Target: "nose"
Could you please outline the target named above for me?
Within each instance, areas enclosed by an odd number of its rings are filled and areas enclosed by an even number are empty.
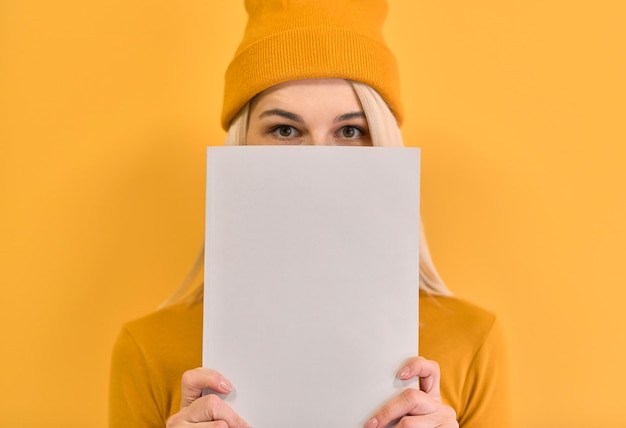
[[[318,133],[320,134],[311,134],[311,136],[309,144],[315,146],[329,146],[333,145],[333,141],[332,140],[327,134],[323,133]]]

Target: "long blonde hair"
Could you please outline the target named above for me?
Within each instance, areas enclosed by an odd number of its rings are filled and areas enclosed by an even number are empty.
[[[404,147],[401,134],[395,118],[383,98],[371,87],[362,83],[351,81],[352,86],[361,104],[367,120],[373,146],[390,147]],[[433,295],[442,295],[447,296],[452,294],[441,278],[433,263],[425,235],[423,225],[420,218],[419,267],[419,289]],[[161,307],[184,302],[193,303],[202,301],[203,293],[203,282],[199,282],[194,286],[203,267],[204,257],[204,245],[202,245],[194,263],[187,276],[175,292],[163,303]],[[247,132],[250,103],[249,101],[233,119],[224,145],[245,145]]]

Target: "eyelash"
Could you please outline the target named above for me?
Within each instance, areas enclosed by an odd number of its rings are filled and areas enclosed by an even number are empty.
[[[301,135],[300,131],[296,128],[290,125],[281,124],[273,127],[270,130],[270,134],[278,138],[283,139],[291,138],[295,138],[296,136],[292,135],[286,136],[280,135],[280,131],[288,128],[294,132],[299,136],[301,136]]]
[[[338,132],[341,133],[345,130],[348,129],[352,129],[357,131],[358,135],[353,137],[346,137],[342,135],[341,134],[341,138],[351,139],[355,139],[362,138],[366,136],[366,133],[361,127],[353,125],[345,125],[340,128]]]
[[[298,129],[293,126],[289,125],[282,124],[272,127],[269,131],[269,133],[278,138],[282,139],[295,138],[301,136],[302,134]],[[358,126],[354,125],[343,125],[337,132],[339,138],[346,139],[356,139],[365,137],[367,135],[366,131],[362,128]],[[347,137],[341,134],[345,129],[352,129],[356,131],[358,135],[351,137]],[[280,135],[280,131],[285,129],[289,129],[298,135]]]

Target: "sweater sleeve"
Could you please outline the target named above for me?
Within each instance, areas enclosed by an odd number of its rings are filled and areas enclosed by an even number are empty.
[[[462,391],[462,401],[467,404],[462,413],[457,416],[461,428],[506,428],[512,425],[509,397],[508,367],[504,335],[498,322],[495,320],[482,345],[477,351],[472,361],[465,380]]]
[[[143,352],[128,330],[124,328],[119,335],[114,347],[112,355],[109,397],[109,427],[114,428],[139,427],[152,428],[164,428],[165,424],[156,400],[149,372]]]

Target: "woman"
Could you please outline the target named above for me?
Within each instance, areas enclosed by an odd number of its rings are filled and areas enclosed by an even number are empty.
[[[395,60],[383,41],[381,29],[387,6],[382,0],[352,1],[286,1],[250,0],[245,3],[250,17],[243,41],[227,71],[222,124],[229,132],[227,144],[238,145],[299,144],[318,145],[403,146],[398,125],[403,120]],[[420,247],[420,346],[422,356],[409,359],[397,372],[400,379],[420,378],[420,389],[407,389],[371,413],[364,427],[387,427],[397,422],[399,427],[509,427],[508,396],[502,337],[494,315],[451,296],[432,264],[426,243],[422,240]],[[244,427],[248,424],[216,394],[200,395],[204,388],[226,395],[234,388],[225,375],[208,368],[199,368],[201,355],[202,287],[198,287],[185,299],[179,299],[188,292],[186,284],[161,311],[125,325],[114,350],[111,387],[111,426],[175,427],[193,425],[211,427]]]

